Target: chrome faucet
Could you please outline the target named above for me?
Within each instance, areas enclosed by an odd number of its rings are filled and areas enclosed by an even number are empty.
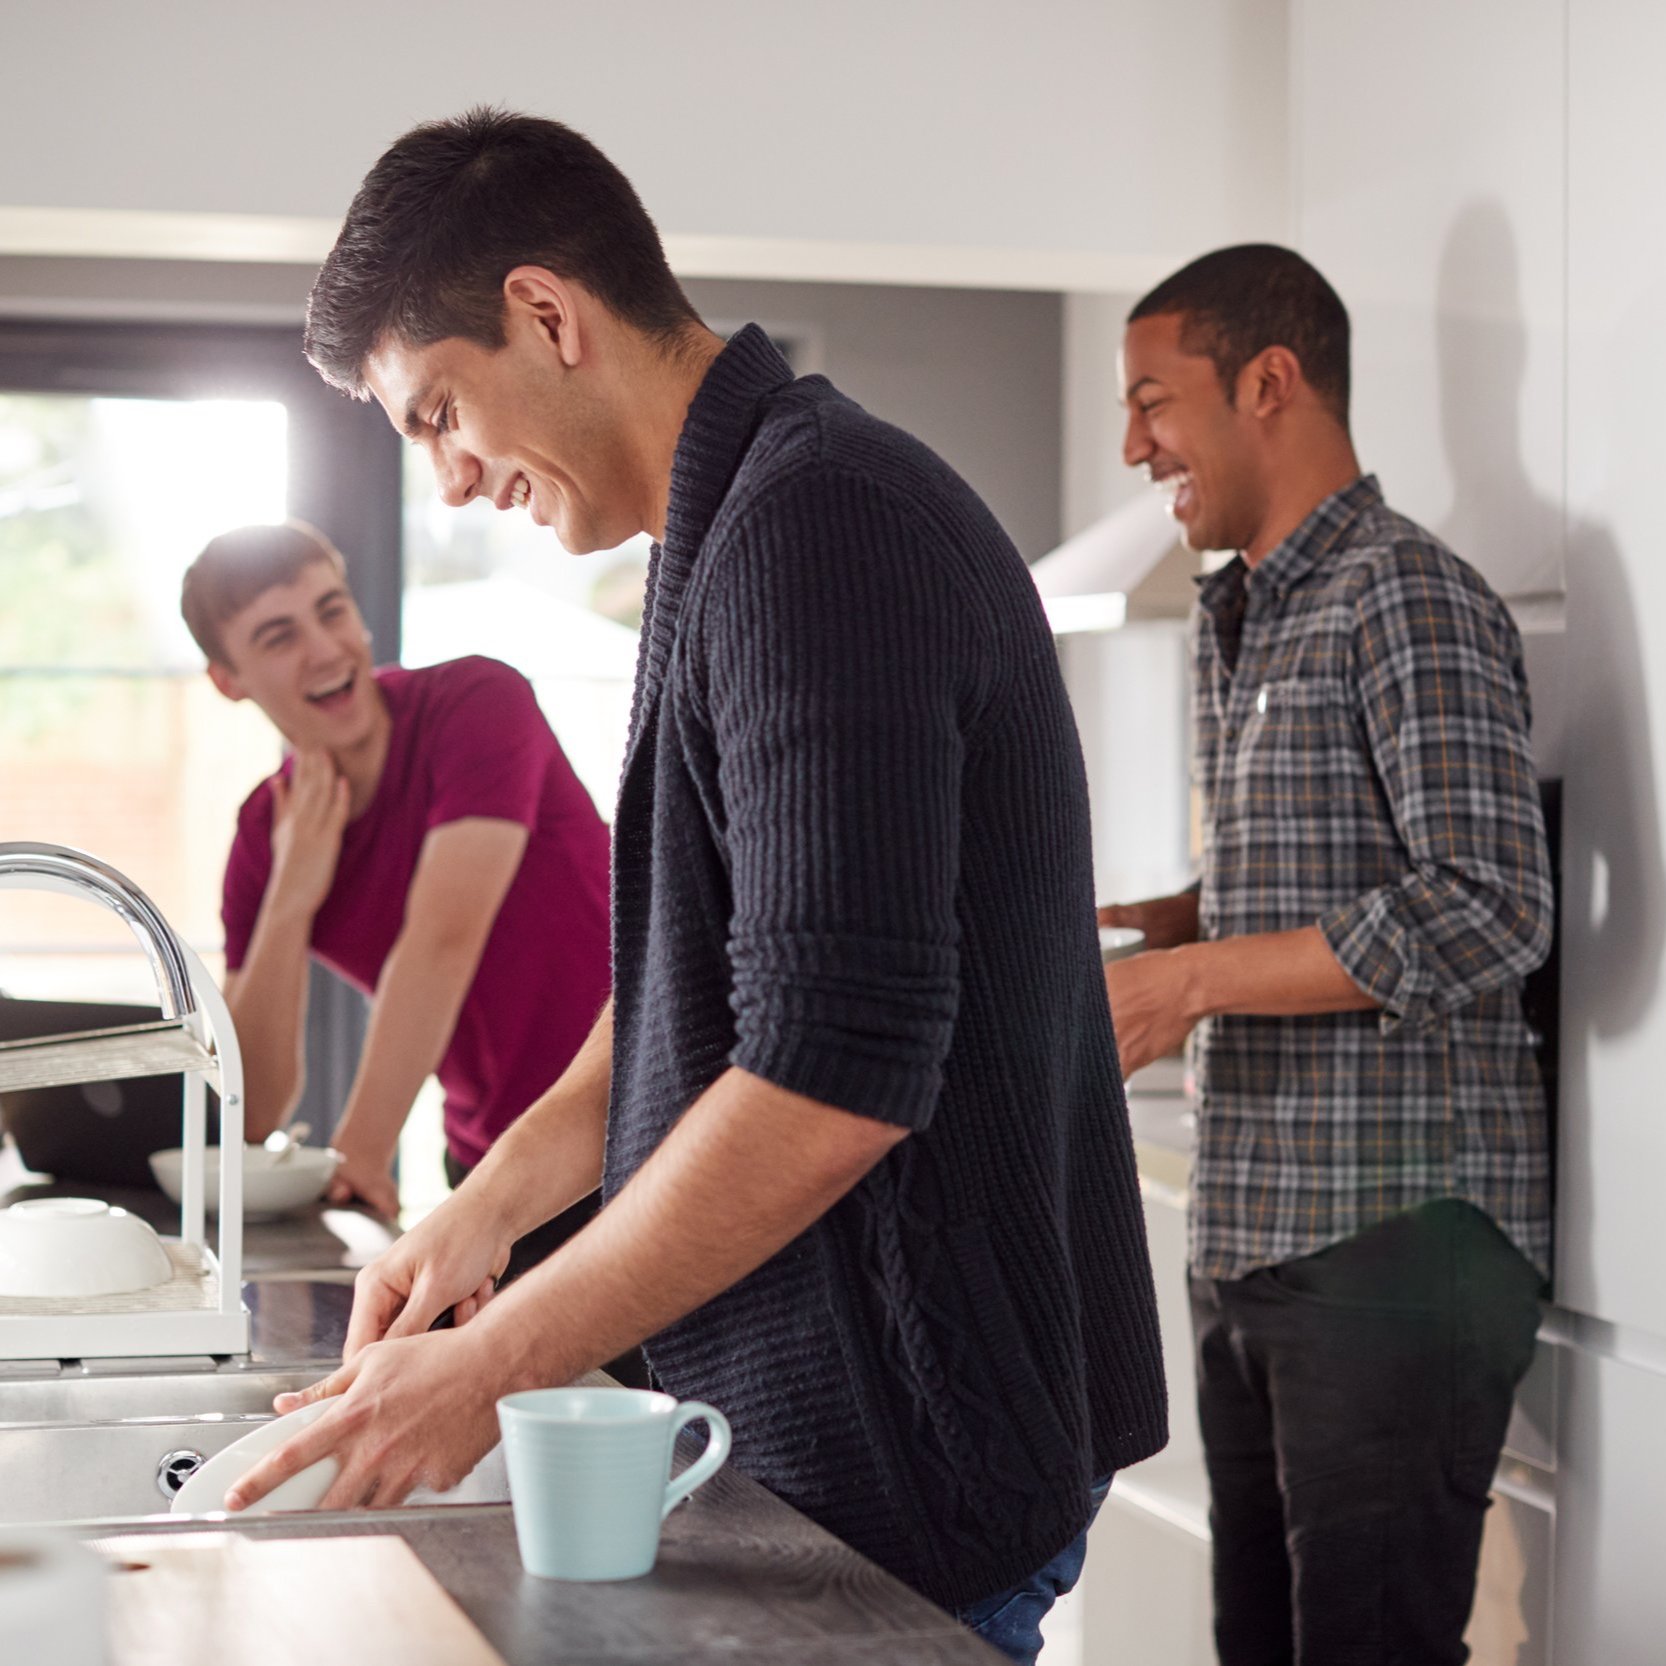
[[[187,965],[177,936],[149,897],[117,870],[87,852],[47,843],[0,842],[0,889],[13,884],[36,890],[49,890],[90,898],[112,911],[127,924],[141,944],[150,963],[163,1016],[167,1019],[182,1019],[198,1010]]]

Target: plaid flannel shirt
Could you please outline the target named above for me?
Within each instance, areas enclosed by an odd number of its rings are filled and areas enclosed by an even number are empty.
[[[1549,1157],[1545,1100],[1519,992],[1550,947],[1554,895],[1529,739],[1530,703],[1517,632],[1506,608],[1481,578],[1428,533],[1385,507],[1375,479],[1367,476],[1324,502],[1252,571],[1240,557],[1201,581],[1194,644],[1198,771],[1206,839],[1199,930],[1205,940],[1318,925],[1346,972],[1381,1010],[1294,1018],[1223,1016],[1205,1021],[1193,1041],[1200,1097],[1192,1192],[1191,1261],[1194,1272],[1221,1279],[1311,1253],[1429,1199],[1459,1197],[1483,1209],[1543,1273],[1550,1267]]]

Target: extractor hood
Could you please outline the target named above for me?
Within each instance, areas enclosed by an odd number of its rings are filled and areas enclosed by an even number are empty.
[[[1033,564],[1031,571],[1055,635],[1118,628],[1127,616],[1127,598],[1177,545],[1177,532],[1164,499],[1154,492],[1146,491],[1070,538]]]

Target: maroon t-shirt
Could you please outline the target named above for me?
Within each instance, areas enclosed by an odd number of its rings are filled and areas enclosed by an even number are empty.
[[[422,669],[384,667],[374,672],[393,722],[383,774],[370,805],[346,827],[332,889],[315,918],[310,945],[315,956],[367,993],[372,992],[403,924],[406,902],[425,837],[433,828],[471,816],[513,821],[529,828],[530,842],[499,910],[437,1074],[445,1092],[445,1123],[449,1150],[463,1164],[476,1164],[499,1134],[562,1073],[587,1035],[609,992],[609,834],[540,710],[528,680],[500,661],[470,657]],[[228,970],[242,966],[271,870],[272,785],[267,779],[243,803],[225,877],[222,912]]]

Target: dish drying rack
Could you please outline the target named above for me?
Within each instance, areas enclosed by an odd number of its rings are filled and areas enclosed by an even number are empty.
[[[117,870],[83,851],[46,843],[0,842],[0,888],[57,892],[100,903],[126,922],[148,957],[163,1017],[148,1023],[0,1044],[0,1092],[176,1073],[183,1075],[183,1175],[180,1237],[161,1240],[174,1266],[174,1278],[150,1289],[103,1298],[0,1298],[0,1360],[239,1354],[249,1349],[249,1314],[241,1299],[243,1074],[239,1045],[225,1000],[199,958],[173,931],[149,897]],[[211,1080],[220,1097],[220,1182],[217,1242],[211,1248],[205,1231],[206,1085]]]

